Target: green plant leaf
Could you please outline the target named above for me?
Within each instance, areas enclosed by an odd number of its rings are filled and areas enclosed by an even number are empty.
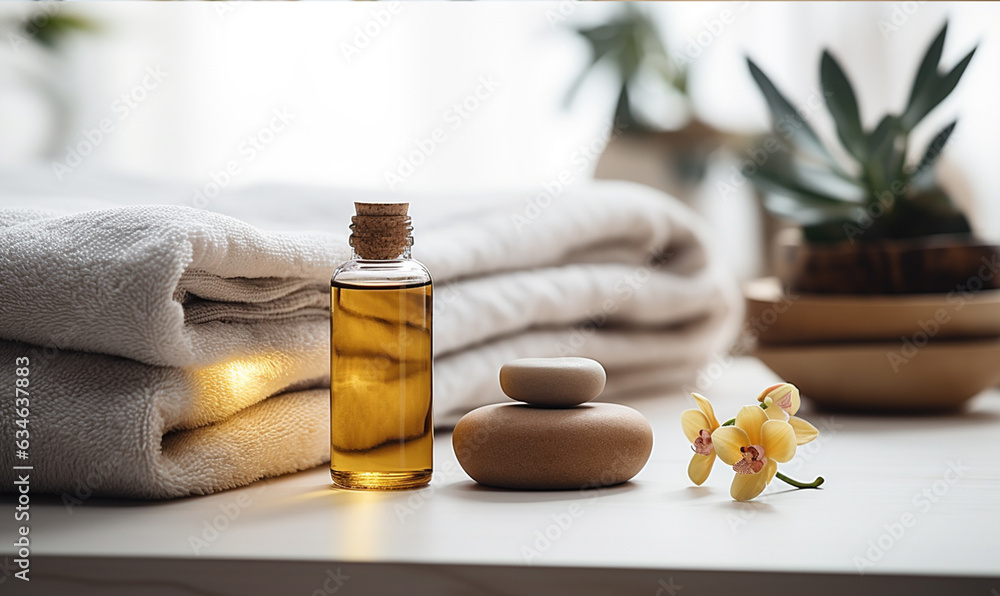
[[[946,21],[941,30],[928,48],[917,71],[905,111],[909,112],[919,96],[929,92],[930,88],[937,77],[937,68],[941,58],[948,28],[948,24]]]
[[[589,46],[591,53],[589,65],[579,74],[568,89],[563,104],[568,108],[586,80],[596,68],[606,67],[617,77],[622,88],[630,85],[640,68],[650,63],[657,65],[672,65],[665,46],[654,23],[643,11],[628,5],[611,21],[592,27],[578,27],[573,29]],[[683,68],[657,68],[667,83],[684,92]]]
[[[831,209],[828,204],[814,203],[799,196],[791,196],[782,190],[773,192],[768,192],[764,195],[763,204],[767,211],[779,218],[794,221],[802,226],[812,226],[831,223],[853,221],[860,207],[846,203],[838,202],[839,208]]]
[[[904,169],[908,134],[903,131],[898,118],[887,114],[867,137],[867,149],[869,157],[864,165],[867,185],[874,196],[893,189],[893,182],[898,180],[905,183]]]
[[[931,141],[925,151],[920,161],[914,169],[912,176],[915,184],[922,187],[926,186],[931,176],[933,166],[945,148],[949,139],[957,124],[957,120],[955,120],[941,130]]]
[[[891,115],[886,115],[872,131],[867,136],[867,151],[869,155],[876,155],[885,150],[885,146],[889,143],[891,135],[896,130],[898,130],[898,119]]]
[[[820,209],[839,210],[847,206],[852,206],[851,202],[842,200],[810,185],[796,178],[789,169],[767,168],[762,167],[754,174],[753,179],[755,185],[762,190],[795,198],[811,208]]]
[[[623,85],[620,90],[615,109],[614,128],[618,130],[629,130],[636,122],[631,110],[627,85]]]
[[[828,168],[804,162],[787,151],[783,150],[769,155],[768,159],[758,167],[758,173],[768,177],[771,183],[780,185],[792,192],[804,192],[814,196],[825,197],[838,202],[863,203],[868,193],[859,180],[848,178]]]
[[[901,134],[891,136],[892,142],[884,152],[873,161],[879,164],[883,177],[883,185],[879,190],[883,192],[888,191],[895,193],[905,187],[906,177],[904,169],[908,142],[908,136]]]
[[[63,14],[45,14],[45,12],[37,12],[21,23],[21,29],[24,34],[32,38],[47,49],[54,50],[64,40],[72,34],[77,32],[84,33],[97,33],[101,32],[101,27],[95,22],[80,16]]]
[[[779,151],[770,155],[768,159],[759,166],[752,177],[755,186],[763,193],[762,202],[765,208],[775,216],[795,221],[803,226],[823,225],[853,220],[868,194],[858,181],[847,180],[829,169],[803,162],[787,151]],[[839,229],[839,224],[832,227]]]
[[[813,129],[756,64],[747,56],[747,62],[751,75],[764,96],[770,110],[775,128],[780,132],[786,128],[790,128],[787,138],[792,141],[799,147],[814,157],[832,164],[834,160]]]
[[[838,136],[846,149],[853,156],[863,165],[868,157],[867,152],[867,139],[862,127],[859,108],[855,94],[849,80],[835,59],[829,52],[824,50],[821,60],[820,75],[826,103],[835,122]]]
[[[872,130],[864,130],[855,92],[845,72],[829,52],[824,52],[820,64],[820,77],[827,106],[834,120],[838,137],[852,157],[861,164],[861,177],[844,174],[811,128],[801,126],[796,135],[787,135],[777,148],[769,146],[766,160],[760,162],[758,149],[747,153],[759,164],[752,181],[762,192],[761,198],[765,208],[774,215],[798,222],[807,242],[843,241],[857,237],[858,228],[864,231],[864,241],[920,237],[942,233],[972,234],[968,220],[961,210],[935,182],[932,167],[953,133],[956,123],[952,122],[937,133],[912,171],[905,167],[912,129],[953,92],[976,52],[975,47],[950,70],[938,72],[947,32],[946,23],[927,49],[916,74],[906,107],[901,115],[885,115]],[[802,118],[755,65],[748,59],[751,73],[764,94],[774,117],[801,123]],[[802,160],[794,149],[810,149],[826,161]],[[866,214],[866,207],[883,201],[883,213],[878,217]],[[891,192],[894,201],[886,203],[885,191]]]
[[[618,53],[621,44],[619,27],[615,22],[594,27],[574,29],[576,33],[583,37],[590,47],[591,55],[590,64],[581,71],[571,84],[563,100],[564,108],[568,108],[579,91],[584,82],[598,64],[604,62],[615,61],[614,54]]]
[[[623,34],[621,25],[618,21],[589,28],[577,29],[577,33],[583,37],[591,46],[593,54],[593,61],[595,62],[601,57],[610,51],[618,47],[622,44],[622,38]]]
[[[905,130],[910,131],[954,90],[969,64],[978,47],[971,50],[950,72],[943,76],[935,75],[933,81],[927,84],[908,106],[901,118],[902,124]]]
[[[928,112],[940,103],[954,90],[964,73],[976,52],[979,46],[972,49],[950,72],[940,79],[940,83],[936,89],[937,93],[936,100],[933,104],[927,111]]]

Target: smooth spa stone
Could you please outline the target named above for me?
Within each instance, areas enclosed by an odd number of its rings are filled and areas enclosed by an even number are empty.
[[[606,384],[606,372],[600,363],[592,359],[575,357],[560,357],[558,358],[526,358],[513,360],[503,365],[499,375],[501,388],[508,397],[532,405],[551,408],[568,408],[590,401],[601,394]]]
[[[566,409],[542,409],[523,404],[495,404],[473,410],[459,421],[453,432],[453,444],[459,463],[469,476],[481,484],[499,488],[529,490],[570,490],[616,485],[630,480],[644,467],[652,451],[653,435],[649,422],[634,409],[619,404],[593,403]]]

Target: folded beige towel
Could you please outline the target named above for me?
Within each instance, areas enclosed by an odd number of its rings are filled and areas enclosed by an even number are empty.
[[[226,215],[176,206],[131,206],[66,214],[0,208],[0,361],[29,356],[34,397],[31,407],[32,490],[157,498],[207,493],[320,464],[328,458],[329,275],[349,253],[343,233],[267,232]],[[740,315],[735,283],[706,249],[697,219],[681,203],[654,191],[627,183],[605,183],[565,193],[545,209],[528,212],[521,197],[488,197],[479,202],[439,202],[424,208],[414,202],[415,254],[435,276],[435,415],[437,424],[450,425],[472,407],[501,400],[496,371],[505,360],[528,356],[584,355],[604,362],[609,374],[606,397],[615,399],[640,391],[667,391],[693,379],[696,370],[730,342]],[[242,218],[285,228],[346,227],[351,201],[282,200],[277,214],[274,201],[263,198],[218,207]],[[13,441],[12,409],[0,411],[0,441]],[[0,452],[5,490],[9,490],[13,453]],[[13,386],[13,368],[0,368],[0,383]]]

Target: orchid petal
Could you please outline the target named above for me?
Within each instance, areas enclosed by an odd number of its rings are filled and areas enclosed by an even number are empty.
[[[767,420],[761,428],[761,442],[767,458],[780,462],[787,462],[794,457],[796,449],[796,435],[791,425],[787,422],[776,420]]]
[[[797,445],[802,445],[808,443],[817,438],[819,432],[817,428],[807,421],[799,417],[791,416],[788,421],[795,433]]]
[[[791,389],[791,400],[792,404],[790,408],[787,410],[790,415],[795,415],[798,411],[801,405],[801,399],[800,392],[797,387],[793,385],[789,385]]]
[[[706,455],[694,454],[688,466],[688,473],[689,477],[694,484],[699,486],[705,482],[709,475],[713,467],[714,462],[716,458],[715,455]]]
[[[776,405],[772,405],[774,406],[769,407],[764,411],[768,419],[772,419],[784,421],[788,421],[790,415],[781,408]]]
[[[738,501],[747,501],[752,499],[759,495],[764,489],[767,483],[767,474],[764,469],[760,472],[755,474],[736,474],[731,485],[731,496]]]
[[[766,475],[766,484],[769,485],[772,480],[777,472],[777,462],[773,460],[768,460],[765,469],[761,472]]]
[[[762,425],[769,419],[764,410],[758,406],[745,406],[737,413],[735,425],[746,432],[749,438],[751,444],[761,444],[761,436],[760,432]]]
[[[708,399],[697,393],[692,393],[692,396],[695,400],[699,408],[705,415],[711,426],[707,427],[709,431],[713,431],[720,426],[719,424],[712,405]]]
[[[769,386],[760,392],[756,399],[758,401],[763,403],[766,397],[773,391],[783,386],[785,383],[777,383]]]
[[[703,412],[697,409],[688,409],[681,413],[681,420],[683,431],[689,442],[693,443],[702,429],[712,430],[709,425],[709,421]]]
[[[786,384],[770,393],[770,397],[792,416],[798,411],[801,402],[799,389],[791,384]]]
[[[799,409],[801,402],[800,393],[798,389],[795,385],[787,383],[781,383],[770,386],[765,389],[758,395],[757,400],[764,403],[767,398],[769,398],[790,415],[794,415]]]
[[[715,448],[716,453],[720,459],[730,466],[743,459],[743,455],[740,449],[751,444],[748,435],[743,429],[736,426],[721,427],[712,433],[712,442]]]

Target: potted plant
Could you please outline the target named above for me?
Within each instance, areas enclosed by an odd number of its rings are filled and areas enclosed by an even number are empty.
[[[910,138],[913,129],[953,91],[973,57],[975,47],[949,71],[938,70],[947,31],[946,23],[925,53],[913,81],[907,104],[901,113],[884,115],[872,129],[864,128],[853,86],[833,55],[824,50],[820,66],[821,87],[840,142],[852,163],[839,162],[804,118],[751,59],[746,59],[752,76],[767,102],[774,121],[774,133],[760,145],[767,148],[766,159],[747,172],[763,195],[764,207],[773,215],[797,223],[801,230],[801,243],[785,247],[779,257],[784,286],[796,292],[835,294],[880,294],[947,293],[979,273],[984,261],[993,262],[1000,253],[1000,248],[977,240],[964,213],[936,180],[933,167],[955,129],[956,120],[941,129],[916,160]],[[998,287],[1000,275],[981,280],[988,289]]]
[[[606,69],[612,73],[618,85],[611,135],[595,169],[595,177],[633,180],[659,189],[684,200],[703,178],[709,155],[729,140],[727,135],[699,119],[691,109],[687,91],[687,60],[669,55],[654,21],[642,10],[629,4],[604,24],[574,29],[588,44],[591,54],[590,64],[581,72],[567,94],[567,105],[573,100],[586,80],[596,71]]]
[[[955,120],[936,133],[928,146],[913,156],[911,134],[915,127],[954,90],[975,53],[975,48],[949,70],[938,71],[948,25],[944,26],[924,54],[902,112],[883,116],[873,128],[864,128],[853,88],[842,68],[828,51],[821,56],[820,79],[826,105],[849,163],[840,163],[808,123],[759,68],[748,58],[750,73],[766,99],[775,121],[775,132],[759,144],[754,164],[745,171],[762,193],[763,205],[773,215],[798,223],[799,241],[783,248],[785,279],[764,278],[746,284],[749,338],[756,343],[755,356],[820,406],[864,411],[931,412],[957,409],[985,388],[1000,381],[1000,292],[981,291],[999,286],[1000,248],[977,239],[965,214],[937,180],[933,167],[956,127]]]

